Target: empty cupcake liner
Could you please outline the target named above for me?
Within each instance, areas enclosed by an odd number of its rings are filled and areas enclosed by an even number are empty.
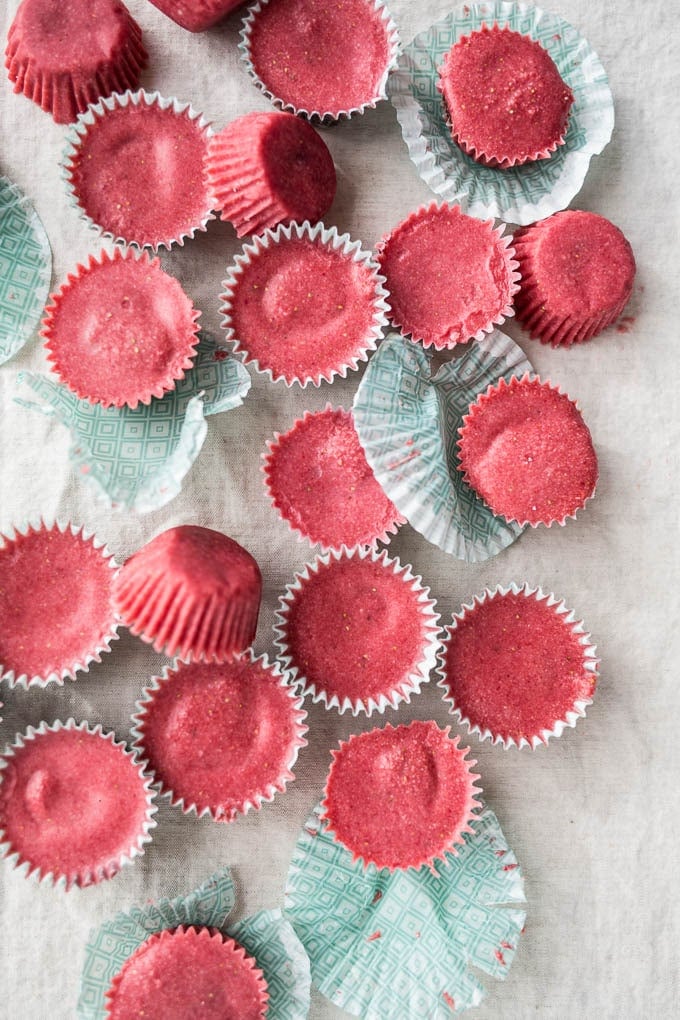
[[[101,236],[117,244],[128,245],[157,252],[161,248],[169,249],[174,245],[183,246],[186,239],[193,239],[196,233],[206,231],[208,222],[216,218],[211,208],[215,202],[212,193],[204,214],[192,227],[176,236],[167,237],[155,242],[139,243],[134,237],[124,237],[106,229],[90,217],[81,203],[73,178],[74,167],[81,147],[89,131],[111,112],[131,105],[139,107],[143,104],[149,107],[155,106],[162,110],[171,110],[176,117],[185,117],[195,123],[207,141],[214,133],[211,125],[200,112],[196,111],[190,103],[183,103],[173,97],[163,97],[158,91],[148,92],[141,90],[134,92],[129,90],[105,97],[89,107],[69,128],[60,164],[60,174],[66,188],[69,203],[79,214],[81,220]],[[206,183],[208,178],[204,169]]]
[[[502,980],[509,974],[524,926],[526,902],[520,868],[494,814],[486,806],[475,819],[456,857],[450,854],[436,870],[370,873],[336,842],[321,820],[322,808],[318,804],[300,832],[286,881],[286,911],[310,958],[313,983],[335,1006],[366,1020],[411,1020],[415,1017],[445,1018],[456,1012],[479,1005],[487,993],[479,975]]]
[[[13,744],[7,747],[0,761],[0,796],[2,789],[3,772],[8,767],[8,761],[20,754],[26,744],[46,734],[61,731],[78,731],[107,741],[124,755],[134,767],[144,788],[147,806],[145,818],[136,842],[109,864],[83,870],[75,874],[67,875],[51,871],[43,871],[39,865],[32,865],[30,859],[15,850],[6,838],[4,830],[0,824],[0,858],[5,858],[9,865],[22,871],[25,877],[35,877],[39,884],[50,884],[68,891],[74,886],[83,888],[111,878],[123,867],[130,864],[145,852],[145,847],[152,839],[151,833],[157,823],[153,816],[157,811],[150,779],[134,750],[128,750],[124,741],[118,741],[112,731],[105,731],[100,723],[94,726],[85,721],[77,723],[72,717],[63,722],[59,720],[50,725],[42,721],[37,728],[29,726],[24,734],[17,734]]]
[[[296,383],[304,388],[310,383],[319,388],[322,381],[331,382],[337,376],[345,379],[349,370],[356,371],[360,363],[368,360],[369,352],[374,351],[388,323],[388,293],[384,286],[385,280],[373,258],[372,253],[362,249],[360,241],[352,241],[349,234],[339,235],[336,227],[327,228],[321,222],[313,225],[307,221],[303,223],[281,224],[274,230],[268,230],[243,247],[228,270],[227,278],[223,282],[222,305],[220,309],[223,317],[221,323],[227,341],[233,341],[233,352],[242,354],[244,363],[252,365],[255,370],[267,376],[272,383],[283,380],[289,389]],[[355,354],[346,362],[329,369],[319,369],[316,375],[286,378],[282,373],[261,365],[257,359],[251,356],[247,348],[247,342],[240,339],[233,328],[231,313],[234,294],[246,266],[250,266],[262,252],[274,246],[294,239],[310,241],[327,250],[337,252],[370,270],[375,282],[375,293],[373,319],[368,335],[358,343]]]
[[[0,365],[8,360],[21,349],[37,330],[49,292],[52,268],[52,254],[48,238],[43,225],[31,203],[19,188],[6,177],[0,177]]]
[[[151,771],[152,779],[160,796],[172,806],[178,808],[186,815],[194,815],[199,818],[207,816],[218,822],[231,822],[239,815],[245,815],[252,809],[259,810],[264,803],[271,803],[277,793],[284,793],[287,783],[295,779],[293,771],[301,748],[308,744],[305,738],[308,728],[305,722],[307,715],[303,708],[303,699],[290,684],[288,675],[282,670],[277,662],[270,663],[266,653],[256,657],[251,649],[243,654],[250,662],[280,678],[279,686],[285,689],[289,694],[296,733],[291,750],[290,758],[277,782],[267,784],[263,790],[244,798],[242,802],[230,812],[221,812],[209,805],[199,807],[195,801],[188,801],[179,796]],[[132,718],[133,725],[131,731],[132,745],[143,759],[148,758],[144,742],[144,722],[149,706],[154,702],[154,695],[176,670],[166,667],[160,677],[152,677],[142,693],[142,697],[135,703],[135,712]]]
[[[78,673],[88,673],[92,664],[101,662],[102,655],[111,651],[111,643],[119,638],[118,630],[119,624],[111,607],[110,626],[102,642],[96,645],[82,661],[76,662],[43,676],[36,675],[28,676],[25,672],[18,674],[12,669],[5,669],[0,660],[0,681],[6,681],[11,688],[20,687],[25,690],[32,688],[44,688],[52,682],[62,686],[66,680],[75,680]],[[27,536],[31,532],[58,530],[62,534],[70,531],[74,538],[91,545],[93,549],[100,551],[102,558],[111,570],[111,578],[118,568],[113,555],[103,541],[97,538],[93,532],[83,526],[78,526],[62,520],[52,520],[36,517],[14,526],[8,531],[0,534],[0,549],[4,549],[16,540],[17,535]],[[65,597],[77,600],[78,591],[66,592]]]
[[[235,905],[236,893],[229,869],[221,869],[191,893],[172,900],[164,899],[122,912],[90,932],[85,951],[85,962],[81,976],[77,1012],[78,1020],[106,1020],[106,992],[112,980],[132,953],[152,934],[186,925],[215,928],[241,945],[263,971],[269,994],[267,1020],[306,1020],[310,1003],[310,967],[307,955],[291,924],[279,910],[263,910],[239,922],[229,923],[228,919]]]
[[[529,4],[490,0],[463,5],[419,35],[402,51],[388,84],[388,92],[397,114],[409,154],[423,180],[438,196],[459,204],[469,214],[485,218],[490,216],[525,225],[566,207],[581,188],[592,156],[600,153],[611,137],[614,123],[613,100],[605,72],[595,51],[566,21]],[[439,80],[438,69],[450,48],[463,36],[494,22],[531,37],[545,47],[574,96],[565,141],[549,159],[503,169],[482,166],[466,155],[454,140],[447,122],[447,112],[437,85]]]
[[[384,24],[389,46],[388,61],[378,86],[375,96],[360,105],[344,110],[332,112],[299,108],[274,95],[259,76],[252,62],[251,45],[252,30],[258,16],[270,0],[257,0],[248,9],[240,35],[241,39],[239,46],[241,58],[250,77],[255,85],[276,108],[305,117],[315,123],[331,124],[343,119],[348,119],[354,115],[362,115],[366,110],[375,108],[377,103],[387,98],[388,77],[396,65],[400,44],[397,27],[390,15],[384,0],[366,0],[372,5]]]
[[[430,598],[430,590],[422,584],[422,577],[415,575],[410,565],[402,565],[398,558],[388,558],[386,550],[357,549],[349,550],[345,546],[341,550],[319,555],[310,563],[305,564],[301,572],[295,574],[293,582],[287,585],[285,593],[280,598],[274,626],[275,642],[282,666],[287,670],[293,682],[300,688],[303,697],[311,696],[313,703],[323,703],[327,709],[335,708],[341,714],[349,710],[354,717],[364,713],[370,717],[374,711],[382,714],[387,707],[397,708],[402,702],[410,703],[411,696],[420,693],[421,686],[428,681],[436,660],[440,643],[439,614],[435,612],[436,602]],[[286,635],[289,614],[298,594],[313,575],[317,574],[330,564],[343,560],[368,559],[374,563],[380,563],[385,570],[400,577],[414,595],[414,606],[423,619],[426,627],[422,643],[422,657],[418,663],[396,688],[389,692],[353,701],[347,696],[341,701],[336,694],[329,696],[326,690],[309,681],[301,668],[296,665]]]
[[[469,562],[478,562],[492,557],[514,542],[524,529],[494,515],[465,482],[458,468],[458,431],[471,404],[492,382],[524,374],[532,368],[518,345],[502,333],[496,330],[465,350],[462,356],[443,365],[433,376],[430,356],[421,346],[389,334],[370,361],[356,393],[353,406],[354,422],[368,461],[385,492],[414,529],[444,551]]]
[[[162,508],[179,494],[186,476],[199,454],[208,431],[206,417],[240,407],[250,389],[251,380],[247,369],[216,342],[209,333],[201,330],[193,365],[170,393],[134,408],[108,408],[80,399],[61,384],[42,374],[30,372],[20,373],[16,382],[29,386],[40,402],[14,397],[21,406],[55,418],[68,429],[71,435],[69,458],[78,477],[82,478],[101,502],[116,509],[129,509],[144,514]]]
[[[443,691],[443,700],[450,706],[449,711],[458,724],[465,727],[470,735],[476,735],[482,742],[488,739],[495,745],[501,745],[504,749],[529,747],[533,750],[542,745],[547,745],[551,738],[559,738],[567,727],[574,728],[579,718],[585,717],[587,708],[592,702],[592,698],[575,700],[573,709],[565,713],[564,719],[556,720],[552,728],[543,730],[539,733],[522,736],[519,742],[472,723],[468,717],[457,707],[446,678],[445,656],[451,636],[461,622],[480,605],[493,597],[511,594],[546,602],[578,638],[583,648],[584,670],[592,674],[594,684],[597,679],[600,660],[596,655],[596,646],[592,643],[590,634],[585,630],[583,621],[577,619],[574,611],[567,608],[564,602],[551,593],[546,595],[540,587],[531,586],[526,582],[520,586],[513,582],[510,586],[497,585],[494,589],[486,588],[481,596],[475,595],[471,602],[463,604],[459,612],[453,614],[453,622],[445,628],[445,634],[438,656],[437,674],[439,678],[437,684]]]

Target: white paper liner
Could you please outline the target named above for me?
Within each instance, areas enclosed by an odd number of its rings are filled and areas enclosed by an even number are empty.
[[[546,602],[546,606],[554,609],[556,615],[561,616],[565,625],[576,635],[583,649],[584,669],[593,674],[593,681],[597,680],[600,660],[596,655],[596,646],[592,643],[591,636],[585,629],[583,621],[577,619],[574,611],[567,608],[564,602],[551,593],[547,594],[538,586],[532,587],[526,582],[521,586],[513,582],[508,586],[498,585],[493,589],[487,587],[481,595],[475,595],[470,603],[464,603],[459,612],[453,614],[453,623],[444,628],[445,633],[439,653],[436,671],[439,677],[437,684],[443,691],[443,699],[450,706],[449,711],[459,725],[464,726],[470,735],[476,735],[482,742],[488,739],[495,745],[501,745],[504,749],[529,747],[533,750],[542,745],[548,745],[550,738],[558,739],[567,727],[574,728],[579,718],[585,717],[587,707],[593,702],[592,698],[575,700],[572,710],[565,713],[564,719],[556,720],[552,728],[543,730],[538,734],[520,738],[519,743],[511,737],[493,733],[489,728],[482,728],[470,720],[456,705],[454,696],[450,692],[446,671],[446,655],[451,636],[468,613],[473,613],[477,607],[497,596],[515,595]]]
[[[357,549],[349,550],[344,546],[342,549],[317,556],[313,562],[305,564],[301,572],[295,574],[293,582],[287,585],[285,593],[280,598],[274,626],[275,642],[281,664],[289,673],[293,682],[300,688],[303,698],[311,695],[313,703],[323,703],[327,709],[336,708],[341,715],[348,710],[356,717],[364,712],[369,718],[375,710],[381,715],[388,706],[396,709],[402,702],[410,703],[411,696],[419,694],[422,684],[427,682],[436,663],[440,643],[439,614],[435,612],[436,601],[430,598],[430,589],[422,584],[422,576],[414,575],[411,565],[402,565],[398,558],[389,558],[386,550]],[[353,701],[347,696],[341,702],[336,694],[329,696],[326,690],[309,681],[295,663],[286,638],[287,623],[291,607],[307,582],[332,562],[369,559],[374,563],[380,563],[385,570],[401,578],[414,594],[416,610],[423,618],[426,627],[422,643],[422,659],[392,692]]]
[[[491,216],[524,225],[546,217],[567,206],[581,188],[592,156],[601,152],[611,137],[614,123],[613,101],[606,74],[596,53],[569,23],[532,5],[501,0],[465,4],[419,35],[402,51],[387,88],[398,117],[409,154],[423,180],[437,195],[460,204],[467,213],[484,218]],[[438,69],[450,48],[464,35],[494,22],[530,36],[545,48],[575,95],[564,144],[548,159],[504,169],[485,167],[471,159],[456,143],[446,122],[446,109],[437,87]]]
[[[304,109],[287,102],[273,94],[259,76],[256,71],[251,58],[251,38],[253,26],[259,13],[268,4],[269,0],[258,0],[248,8],[240,34],[241,40],[239,44],[240,56],[250,77],[256,86],[275,107],[307,118],[312,122],[330,124],[355,115],[362,115],[366,110],[375,108],[377,103],[387,98],[387,85],[390,72],[395,68],[400,46],[398,31],[383,0],[367,0],[367,4],[372,5],[375,11],[379,14],[384,26],[389,48],[388,61],[380,81],[375,95],[360,105],[336,112]]]
[[[302,223],[280,224],[275,230],[269,229],[243,246],[242,250],[228,269],[226,278],[223,282],[222,304],[220,310],[222,314],[221,326],[225,331],[225,340],[233,342],[234,353],[241,353],[244,364],[253,366],[256,371],[267,376],[272,383],[282,380],[289,389],[296,383],[304,389],[311,382],[317,389],[323,381],[331,383],[336,376],[346,378],[349,370],[357,370],[360,362],[367,362],[369,353],[375,349],[388,324],[389,306],[387,302],[388,293],[384,286],[385,279],[373,258],[372,253],[363,249],[360,241],[353,241],[348,233],[339,235],[336,227],[327,228],[320,222],[313,225],[307,220]],[[259,361],[250,355],[245,342],[240,340],[232,326],[231,310],[235,290],[246,266],[250,266],[264,250],[293,239],[310,241],[327,250],[334,251],[371,270],[375,283],[374,313],[369,333],[357,346],[356,353],[345,363],[328,371],[319,371],[317,377],[295,377],[288,379],[281,373],[275,375],[272,369],[260,365]]]
[[[145,852],[145,845],[152,840],[151,831],[157,823],[153,816],[159,810],[153,802],[155,796],[151,786],[151,779],[145,771],[144,762],[140,761],[135,750],[129,750],[124,741],[118,741],[112,731],[104,731],[101,724],[92,725],[85,721],[78,723],[72,717],[63,722],[59,720],[50,725],[43,721],[37,728],[29,726],[24,734],[16,734],[14,744],[7,746],[0,760],[0,788],[2,784],[3,772],[7,767],[7,759],[13,758],[26,744],[48,733],[63,730],[77,730],[108,741],[122,753],[134,766],[143,784],[147,804],[146,815],[136,842],[115,860],[106,865],[100,865],[75,875],[58,874],[51,871],[43,872],[39,865],[32,865],[29,859],[22,857],[19,851],[13,851],[10,843],[5,838],[5,830],[0,826],[0,858],[5,858],[11,866],[22,871],[25,877],[35,877],[39,883],[52,884],[67,891],[75,885],[82,888],[114,877],[122,867],[130,864]]]
[[[165,98],[158,91],[148,92],[142,89],[135,92],[115,93],[90,106],[69,129],[60,164],[60,175],[65,184],[69,203],[79,214],[82,221],[104,238],[111,239],[114,243],[148,249],[156,252],[161,248],[169,249],[174,245],[183,246],[185,240],[194,238],[197,231],[206,231],[208,222],[216,218],[212,209],[215,203],[207,172],[203,171],[209,196],[209,204],[202,218],[195,225],[176,236],[167,237],[155,242],[140,243],[134,238],[121,236],[104,228],[89,216],[82,205],[72,179],[74,164],[83,141],[89,130],[111,111],[129,106],[156,106],[163,110],[171,109],[177,117],[185,114],[204,134],[206,141],[214,134],[211,124],[189,103],[183,103],[173,97]]]
[[[76,662],[58,671],[53,671],[45,676],[33,675],[29,677],[26,673],[16,674],[14,670],[6,670],[0,660],[0,681],[7,681],[11,688],[20,687],[25,690],[32,688],[44,688],[53,682],[61,686],[67,680],[75,680],[77,673],[88,673],[92,663],[100,663],[102,655],[111,651],[111,642],[119,638],[118,630],[120,625],[111,606],[111,616],[109,629],[102,643],[98,645],[80,662]],[[100,551],[103,560],[107,561],[113,575],[119,567],[107,546],[90,530],[60,519],[52,520],[41,517],[33,517],[0,534],[0,549],[12,544],[18,535],[27,536],[29,532],[48,531],[55,529],[62,533],[69,531],[76,538]],[[69,592],[65,597],[78,599],[78,592]]]
[[[287,783],[295,779],[293,772],[300,749],[307,745],[306,735],[308,728],[305,722],[307,714],[303,707],[303,698],[291,684],[289,676],[275,660],[271,664],[266,653],[256,657],[251,648],[240,657],[280,678],[279,686],[288,691],[292,706],[292,712],[296,734],[290,758],[276,783],[270,783],[261,791],[247,798],[230,814],[220,813],[207,804],[200,811],[195,801],[187,801],[178,795],[160,779],[156,778],[145,748],[143,727],[149,704],[153,703],[154,695],[181,665],[181,660],[176,660],[173,666],[165,667],[160,677],[152,677],[144,688],[141,697],[135,704],[135,712],[132,717],[131,746],[144,760],[155,789],[161,798],[166,800],[173,807],[179,808],[184,814],[199,817],[210,816],[214,821],[230,823],[240,815],[245,815],[252,809],[259,810],[263,804],[272,802],[277,793],[284,793]],[[209,664],[208,668],[219,669],[219,665]]]

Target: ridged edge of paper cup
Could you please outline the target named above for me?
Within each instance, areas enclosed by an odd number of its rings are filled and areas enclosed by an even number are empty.
[[[576,519],[577,515],[596,494],[599,477],[599,469],[590,431],[575,401],[558,386],[542,380],[536,375],[526,373],[520,378],[514,375],[508,383],[502,377],[496,385],[490,384],[485,391],[479,394],[463,418],[463,424],[458,431],[459,436],[458,445],[460,463],[457,468],[463,475],[464,480],[495,516],[501,517],[509,523],[516,523],[522,528],[529,526],[536,528],[540,526],[549,527],[555,525],[564,526],[569,519]],[[560,519],[555,519],[547,523],[543,521],[532,522],[527,520],[519,521],[516,517],[503,514],[493,508],[471,483],[464,465],[461,448],[461,441],[475,410],[482,407],[492,395],[507,389],[515,389],[530,383],[534,388],[547,389],[568,400],[579,416],[591,439],[598,473],[592,490],[572,513],[567,513]]]
[[[367,109],[374,109],[379,102],[387,99],[387,83],[390,73],[396,66],[400,48],[398,29],[387,8],[384,0],[367,0],[367,5],[372,5],[375,12],[379,14],[384,26],[389,51],[387,63],[375,95],[368,100],[357,106],[335,112],[300,108],[278,97],[268,88],[255,69],[251,56],[251,41],[252,31],[258,15],[270,0],[257,0],[248,9],[242,25],[238,47],[241,59],[253,83],[276,108],[304,117],[314,123],[331,124],[343,119],[348,119],[355,115],[363,115]]]
[[[157,252],[162,248],[170,250],[173,245],[182,247],[186,239],[193,239],[197,232],[206,232],[208,222],[216,218],[213,209],[215,204],[214,191],[207,172],[203,168],[209,204],[204,216],[194,226],[174,237],[168,237],[152,242],[140,242],[134,238],[124,237],[98,224],[86,211],[80,200],[77,189],[73,181],[74,165],[83,142],[90,130],[109,113],[130,106],[155,106],[162,110],[172,110],[177,117],[186,116],[204,135],[207,145],[214,132],[210,122],[188,102],[183,103],[173,97],[164,98],[158,91],[148,92],[142,89],[135,92],[114,93],[89,106],[69,128],[59,165],[60,175],[65,186],[69,205],[77,211],[81,220],[101,237],[112,240],[116,244]]]
[[[63,687],[65,680],[76,680],[76,673],[88,673],[92,663],[101,663],[101,656],[111,651],[111,643],[120,637],[118,630],[120,625],[111,602],[110,625],[102,643],[97,645],[83,660],[43,676],[23,673],[17,675],[13,669],[6,670],[0,661],[0,681],[7,681],[10,688],[46,688],[51,682]],[[18,535],[27,537],[29,533],[34,532],[58,530],[62,534],[69,530],[74,538],[78,538],[84,543],[101,552],[102,559],[107,562],[111,570],[111,580],[119,569],[119,565],[103,540],[98,539],[94,532],[83,525],[77,526],[66,520],[40,517],[31,517],[20,525],[14,525],[7,531],[0,532],[0,550],[15,542]]]
[[[303,698],[290,682],[288,674],[277,661],[270,662],[267,654],[256,656],[250,648],[240,656],[249,660],[250,664],[269,672],[280,680],[278,687],[288,690],[295,733],[292,744],[290,758],[278,780],[267,785],[263,791],[244,798],[242,802],[228,812],[220,811],[212,806],[180,797],[157,776],[149,760],[144,743],[144,722],[155,694],[185,663],[178,661],[164,668],[160,676],[153,676],[143,689],[141,698],[135,702],[135,711],[132,717],[131,746],[144,761],[154,787],[160,798],[165,800],[173,807],[179,808],[185,815],[194,815],[199,818],[209,816],[214,822],[231,823],[240,815],[246,815],[251,809],[257,811],[266,803],[271,803],[277,793],[284,793],[288,783],[295,780],[294,770],[300,749],[307,746],[306,735],[309,729],[306,724],[307,714],[303,707]]]
[[[282,667],[289,672],[292,681],[300,690],[303,698],[311,695],[312,703],[321,703],[328,709],[337,709],[341,715],[349,710],[355,718],[363,712],[369,718],[375,711],[382,714],[387,707],[397,708],[402,702],[409,704],[412,695],[419,695],[422,685],[429,681],[431,671],[435,668],[440,644],[440,614],[435,611],[436,601],[430,597],[430,589],[422,583],[422,576],[414,574],[412,565],[402,565],[397,557],[389,558],[386,550],[360,548],[348,549],[344,546],[339,550],[319,554],[294,575],[294,580],[286,586],[285,592],[279,599],[279,607],[275,612],[274,641]],[[414,668],[392,692],[382,693],[376,698],[353,700],[346,696],[341,703],[338,695],[329,696],[326,690],[309,681],[295,663],[286,639],[286,630],[289,614],[297,595],[311,578],[333,562],[353,559],[368,560],[382,565],[386,571],[401,577],[415,597],[414,606],[425,621],[425,632],[422,642],[422,657]]]
[[[367,362],[370,352],[374,351],[388,325],[388,292],[385,288],[385,280],[371,252],[363,249],[361,241],[353,241],[348,233],[340,235],[335,226],[329,228],[320,222],[313,225],[307,220],[302,223],[281,224],[274,229],[269,229],[243,246],[228,269],[226,279],[222,282],[221,326],[225,331],[225,340],[233,342],[233,352],[241,354],[244,365],[251,365],[258,373],[266,375],[272,384],[282,380],[289,389],[297,384],[304,389],[310,383],[317,388],[324,382],[331,383],[335,377],[346,378],[349,371],[357,371],[360,362]],[[253,264],[262,252],[282,243],[293,239],[309,241],[328,251],[337,252],[369,270],[374,282],[373,318],[369,333],[357,346],[356,354],[346,362],[328,370],[318,372],[316,377],[286,377],[282,373],[274,374],[274,370],[260,364],[259,360],[251,356],[245,343],[239,339],[233,327],[231,314],[233,298],[245,268]]]
[[[101,724],[92,725],[86,721],[78,723],[71,717],[64,722],[58,720],[50,725],[43,721],[37,728],[30,725],[24,733],[16,735],[13,743],[7,747],[0,758],[0,790],[2,785],[2,775],[7,765],[7,759],[15,757],[27,743],[48,733],[64,730],[82,732],[108,741],[128,759],[136,771],[145,792],[146,806],[145,818],[135,844],[111,862],[68,875],[49,871],[43,872],[40,865],[34,865],[17,850],[13,850],[9,841],[5,839],[5,831],[0,827],[0,858],[4,858],[12,867],[22,871],[26,878],[35,877],[39,884],[51,884],[69,891],[74,885],[83,888],[112,878],[124,867],[132,863],[134,859],[144,854],[146,845],[152,840],[151,831],[157,824],[154,816],[158,809],[153,802],[155,794],[151,786],[151,780],[145,769],[145,764],[133,749],[128,749],[124,741],[116,739],[115,733],[110,730],[104,730]]]
[[[590,633],[585,630],[583,620],[577,620],[575,612],[567,608],[563,599],[559,599],[552,593],[545,594],[539,586],[530,586],[527,581],[521,586],[513,582],[508,586],[497,585],[494,589],[486,587],[481,595],[474,595],[472,601],[463,604],[460,611],[453,614],[453,622],[445,627],[436,669],[438,687],[444,692],[442,698],[449,706],[449,712],[458,724],[465,727],[469,735],[476,735],[481,743],[489,739],[493,745],[501,745],[504,749],[529,747],[533,750],[542,745],[547,746],[551,738],[558,739],[566,728],[574,728],[580,717],[585,718],[587,707],[592,704],[593,698],[575,700],[572,711],[566,712],[564,719],[556,720],[552,728],[542,730],[538,735],[522,736],[518,743],[513,737],[494,734],[491,730],[472,723],[468,717],[457,707],[449,686],[446,673],[446,655],[452,634],[463,621],[481,605],[499,596],[503,597],[509,594],[522,595],[538,602],[545,601],[548,608],[553,608],[557,616],[563,617],[563,622],[578,639],[583,648],[584,671],[592,673],[594,686],[599,676],[598,668],[600,661],[596,654],[596,647],[592,642]]]

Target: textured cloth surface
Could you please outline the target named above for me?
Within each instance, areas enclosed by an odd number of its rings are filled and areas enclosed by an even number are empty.
[[[486,585],[529,582],[559,595],[584,618],[602,656],[601,681],[586,718],[547,749],[519,752],[473,743],[485,795],[524,871],[528,904],[527,929],[507,982],[492,982],[478,1018],[665,1018],[674,1015],[680,995],[676,958],[680,927],[675,894],[680,853],[678,718],[678,521],[680,420],[676,312],[680,297],[677,272],[678,198],[674,156],[680,144],[675,91],[680,30],[674,5],[658,0],[627,5],[560,0],[555,9],[589,38],[609,74],[618,117],[612,142],[594,162],[574,206],[602,213],[622,228],[636,252],[638,274],[627,327],[570,350],[550,350],[532,341],[512,320],[504,327],[523,347],[538,372],[577,399],[593,435],[601,471],[597,497],[565,528],[530,530],[496,558],[473,566],[446,555],[405,526],[389,547],[429,583],[444,618]],[[65,1020],[73,1018],[87,932],[122,908],[192,890],[223,864],[234,868],[238,917],[283,905],[283,884],[298,830],[321,795],[332,745],[370,723],[311,707],[309,745],[299,756],[296,782],[273,802],[228,826],[185,816],[163,804],[146,856],[99,888],[68,893],[31,883],[2,863],[0,869],[0,1019]],[[358,376],[313,390],[288,390],[257,375],[243,408],[209,420],[206,444],[176,500],[146,517],[106,509],[68,464],[69,436],[61,425],[15,404],[19,370],[46,371],[44,353],[36,340],[1,368],[0,528],[39,512],[94,527],[121,561],[159,531],[174,524],[195,523],[223,530],[254,553],[264,573],[265,595],[255,650],[272,652],[272,623],[278,596],[312,553],[272,511],[261,480],[260,456],[274,430],[285,431],[304,410],[351,403]],[[370,245],[431,194],[414,172],[389,102],[363,116],[323,132],[339,170],[338,196],[325,221]],[[187,34],[145,0],[127,0],[143,29],[150,60],[142,85],[193,103],[219,128],[236,115],[269,108],[241,66],[237,50],[240,12],[206,34]],[[102,244],[67,203],[58,165],[66,130],[0,81],[0,170],[25,190],[45,224],[54,252],[54,287]],[[73,715],[128,734],[130,717],[144,681],[163,661],[125,633],[102,664],[63,689],[2,691],[1,743],[28,725]],[[214,221],[206,233],[162,258],[201,310],[203,327],[217,331],[220,284],[239,245],[230,225]],[[450,10],[449,0],[392,0],[391,9],[405,41]],[[409,705],[385,714],[390,723],[429,718],[448,723],[441,693],[433,682]],[[314,993],[311,1017],[326,1020],[345,1015]],[[9,0],[0,13],[3,39],[18,4]]]

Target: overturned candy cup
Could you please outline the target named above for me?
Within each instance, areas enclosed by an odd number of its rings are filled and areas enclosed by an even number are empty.
[[[381,552],[345,549],[317,557],[297,575],[281,598],[274,629],[280,660],[304,695],[342,713],[349,709],[353,714],[381,712],[411,698],[429,678],[439,645],[438,615],[428,590],[410,568]]]
[[[64,522],[49,524],[39,521],[16,528],[12,534],[0,536],[0,679],[7,681],[11,687],[43,687],[52,682],[60,684],[82,672],[88,672],[91,664],[100,661],[118,635],[112,600],[113,580],[117,566],[112,555],[100,540],[83,528]]]
[[[566,727],[573,727],[591,703],[598,675],[598,660],[589,634],[561,599],[526,584],[486,590],[454,615],[439,653],[438,682],[456,720],[483,741],[489,739],[505,748],[529,746],[533,749],[561,735]]]
[[[37,729],[30,727],[24,735],[19,735],[0,759],[0,854],[17,867],[24,867],[26,875],[63,884],[67,891],[74,885],[84,887],[110,878],[141,854],[151,838],[155,810],[150,782],[135,753],[130,751],[109,732],[70,719],[65,723],[57,722],[50,726],[43,722]]]
[[[336,229],[306,222],[269,230],[245,246],[230,268],[222,296],[222,325],[236,352],[244,353],[244,362],[263,372],[274,382],[283,379],[287,386],[328,383],[337,375],[343,378],[373,351],[387,324],[387,291],[372,256],[347,234],[339,235]]]

